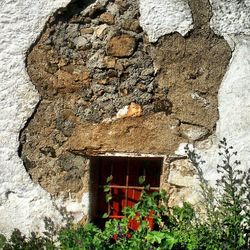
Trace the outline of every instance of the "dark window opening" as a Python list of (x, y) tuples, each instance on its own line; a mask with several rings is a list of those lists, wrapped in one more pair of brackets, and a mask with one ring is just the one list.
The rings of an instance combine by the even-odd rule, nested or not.
[[(114, 218), (118, 219), (123, 217), (122, 213), (122, 209), (127, 206), (132, 207), (139, 199), (144, 186), (139, 184), (139, 176), (145, 176), (145, 183), (150, 185), (150, 192), (159, 190), (160, 182), (160, 178), (163, 159), (154, 157), (150, 158), (143, 158), (139, 157), (135, 158), (129, 157), (93, 157), (91, 160), (91, 190), (92, 196), (91, 203), (92, 219), (97, 225), (102, 225), (105, 221), (102, 217), (103, 213), (108, 213), (110, 218)], [(113, 178), (110, 184), (110, 188), (112, 195), (112, 200), (108, 203), (106, 202), (104, 188), (107, 184), (107, 178), (112, 175)]]

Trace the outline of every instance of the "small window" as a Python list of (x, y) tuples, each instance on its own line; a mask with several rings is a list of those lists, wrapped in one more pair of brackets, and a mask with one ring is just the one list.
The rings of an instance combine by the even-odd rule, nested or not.
[[(126, 157), (95, 157), (91, 162), (91, 166), (92, 172), (91, 176), (92, 182), (92, 201), (93, 206), (92, 208), (93, 212), (92, 217), (97, 224), (102, 225), (104, 221), (101, 216), (105, 213), (109, 213), (109, 218), (115, 218), (117, 219), (122, 218), (122, 209), (127, 206), (132, 207), (139, 199), (143, 186), (139, 184), (139, 176), (145, 176), (145, 183), (150, 185), (150, 190), (151, 192), (159, 190), (162, 161), (162, 158), (144, 158), (136, 157), (138, 158)], [(106, 180), (111, 174), (113, 178), (110, 184), (112, 199), (108, 204), (105, 199), (106, 194), (104, 191), (104, 186), (107, 185)]]

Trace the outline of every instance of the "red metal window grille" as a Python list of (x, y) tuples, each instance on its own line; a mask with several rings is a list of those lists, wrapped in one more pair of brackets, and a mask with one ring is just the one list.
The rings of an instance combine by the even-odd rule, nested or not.
[[(122, 213), (122, 209), (127, 206), (132, 207), (139, 199), (144, 186), (139, 184), (139, 176), (145, 176), (145, 183), (150, 185), (150, 192), (159, 190), (162, 162), (162, 158), (143, 158), (139, 157), (135, 158), (129, 157), (98, 157), (93, 167), (97, 168), (96, 176), (98, 179), (98, 184), (95, 219), (98, 224), (101, 224), (103, 213), (108, 213), (110, 218), (114, 218), (118, 219), (123, 217)], [(112, 199), (108, 204), (105, 199), (106, 193), (104, 192), (104, 188), (107, 184), (106, 180), (111, 175), (113, 180), (109, 183), (112, 196)]]

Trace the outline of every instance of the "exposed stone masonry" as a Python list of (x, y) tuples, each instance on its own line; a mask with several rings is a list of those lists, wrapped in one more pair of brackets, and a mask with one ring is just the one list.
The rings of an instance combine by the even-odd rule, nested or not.
[[(84, 10), (77, 15), (73, 17), (69, 23), (60, 21), (56, 25), (52, 25), (46, 33), (42, 36), (43, 44), (43, 48), (35, 48), (33, 53), (29, 58), (29, 65), (28, 70), (35, 78), (36, 85), (39, 89), (43, 97), (47, 99), (53, 99), (55, 95), (71, 92), (80, 96), (73, 110), (74, 114), (85, 121), (95, 122), (99, 122), (106, 118), (110, 118), (115, 115), (121, 108), (134, 102), (143, 106), (143, 114), (147, 114), (151, 112), (169, 110), (169, 104), (166, 95), (157, 96), (157, 92), (161, 92), (165, 90), (156, 90), (157, 86), (154, 79), (154, 73), (153, 62), (146, 45), (144, 41), (143, 33), (139, 25), (138, 18), (138, 6), (136, 1), (130, 1), (130, 3), (123, 2), (116, 4), (106, 1), (102, 1), (88, 11)], [(46, 58), (37, 58), (37, 55), (33, 56), (34, 52), (45, 54)], [(38, 68), (45, 71), (42, 77), (37, 75)], [(53, 47), (53, 52), (49, 49)], [(48, 80), (44, 81), (45, 76)], [(60, 126), (60, 120), (57, 125)], [(32, 60), (36, 60), (35, 64)]]
[(190, 1), (195, 27), (186, 38), (176, 33), (164, 37), (154, 44), (150, 44), (139, 24), (139, 14), (137, 0), (117, 1), (98, 1), (93, 5), (86, 6), (80, 1), (73, 2), (65, 9), (55, 14), (48, 22), (43, 33), (28, 55), (27, 64), (28, 72), (42, 98), (35, 114), (21, 135), (22, 155), (26, 168), (33, 180), (50, 192), (56, 194), (71, 192), (76, 193), (88, 189), (87, 155), (96, 152), (163, 153), (172, 155), (181, 142), (202, 140), (214, 131), (215, 124), (218, 118), (217, 105), (217, 92), (231, 55), (230, 48), (224, 40), (213, 33), (209, 28), (210, 8), (208, 1)]

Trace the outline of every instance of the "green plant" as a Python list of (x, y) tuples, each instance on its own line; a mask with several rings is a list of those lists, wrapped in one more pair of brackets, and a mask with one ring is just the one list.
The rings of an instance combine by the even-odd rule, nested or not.
[[(250, 209), (249, 205), (250, 193), (250, 172), (240, 171), (240, 162), (234, 159), (237, 155), (233, 148), (228, 146), (224, 138), (219, 145), (219, 153), (221, 160), (221, 164), (217, 165), (217, 170), (221, 177), (217, 181), (216, 187), (211, 187), (203, 175), (202, 166), (204, 162), (196, 152), (186, 147), (186, 152), (189, 158), (196, 170), (201, 184), (201, 192), (203, 199), (203, 204), (206, 212), (206, 216), (198, 212), (188, 203), (184, 202), (181, 208), (177, 206), (169, 209), (167, 205), (168, 201), (166, 193), (162, 191), (158, 192), (150, 193), (148, 185), (145, 185), (139, 201), (132, 207), (127, 207), (123, 210), (124, 218), (119, 220), (111, 219), (107, 221), (103, 230), (91, 223), (84, 225), (76, 225), (69, 223), (61, 229), (57, 238), (57, 231), (53, 222), (49, 219), (45, 219), (46, 231), (43, 236), (39, 236), (34, 233), (29, 237), (22, 235), (19, 230), (14, 230), (9, 242), (0, 234), (0, 246), (5, 250), (34, 250), (38, 249), (85, 250), (176, 250), (243, 250), (250, 249), (249, 235), (250, 229)], [(107, 203), (112, 199), (110, 188), (110, 183), (113, 177), (108, 177), (105, 189)], [(131, 222), (137, 223), (137, 230), (130, 227)], [(142, 175), (139, 180), (140, 184), (145, 184), (145, 179)], [(107, 213), (104, 217), (108, 217)]]
[[(103, 230), (101, 230), (92, 224), (81, 226), (72, 225), (70, 228), (66, 228), (59, 233), (59, 240), (61, 244), (61, 249), (112, 249), (116, 250), (163, 249), (195, 249), (195, 236), (192, 230), (193, 226), (191, 222), (194, 217), (194, 209), (186, 202), (183, 207), (176, 207), (171, 214), (171, 212), (166, 205), (167, 201), (165, 192), (158, 192), (150, 193), (146, 190), (142, 191), (140, 200), (132, 207), (126, 207), (123, 211), (125, 217), (119, 220), (112, 219), (107, 221)], [(139, 224), (137, 230), (132, 230), (130, 226), (131, 220)], [(152, 219), (154, 223), (154, 227), (153, 229), (148, 220)]]
[(5, 243), (2, 247), (3, 250), (27, 250), (42, 249), (46, 249), (50, 250), (55, 249), (52, 244), (47, 244), (49, 243), (44, 237), (40, 236), (39, 236), (33, 232), (32, 232), (30, 236), (28, 237), (24, 235), (17, 229), (15, 229), (12, 234), (8, 242)]
[(106, 185), (104, 187), (104, 191), (106, 194), (105, 199), (108, 204), (108, 212), (102, 215), (104, 216), (101, 217), (105, 218), (109, 218), (107, 217), (109, 216), (111, 211), (110, 202), (112, 199), (112, 195), (110, 185), (113, 178), (113, 177), (111, 174), (108, 178), (107, 176)]
[(0, 234), (0, 249), (2, 249), (6, 243), (6, 239), (4, 235)]
[(63, 250), (67, 250), (72, 249), (76, 250), (85, 249), (101, 249), (100, 247), (102, 242), (100, 238), (101, 232), (101, 230), (94, 225), (90, 223), (89, 223), (84, 226), (80, 225), (72, 225), (65, 228), (60, 231), (59, 236), (60, 248)]
[[(41, 249), (52, 250), (56, 249), (55, 243), (56, 241), (57, 231), (53, 222), (50, 218), (45, 217), (44, 221), (45, 223), (45, 230), (43, 233), (43, 235), (39, 235), (35, 232), (31, 232), (30, 236), (23, 235), (20, 231), (19, 229), (14, 229), (9, 240), (8, 241), (4, 240), (1, 247), (1, 243), (0, 244), (0, 249), (7, 250), (36, 250)], [(1, 238), (0, 241), (1, 242)]]
[(187, 146), (186, 151), (190, 160), (197, 170), (200, 179), (202, 192), (207, 216), (205, 220), (200, 222), (199, 228), (201, 240), (200, 241), (200, 246), (203, 249), (230, 249), (234, 250), (239, 249), (249, 249), (250, 211), (249, 201), (250, 197), (250, 172), (240, 170), (240, 161), (234, 159), (237, 153), (232, 146), (228, 146), (225, 138), (219, 142), (219, 155), (222, 163), (217, 165), (217, 171), (221, 176), (217, 181), (215, 188), (212, 188), (204, 177), (201, 166), (204, 163), (194, 150), (190, 150)]

